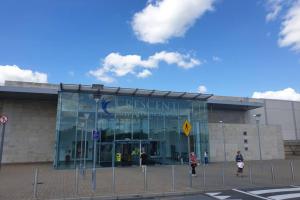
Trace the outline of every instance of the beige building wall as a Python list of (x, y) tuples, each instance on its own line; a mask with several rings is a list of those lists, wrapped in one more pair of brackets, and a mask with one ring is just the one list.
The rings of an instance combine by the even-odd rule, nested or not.
[(56, 116), (57, 101), (30, 100), (0, 100), (0, 106), (2, 101), (2, 113), (6, 115), (9, 121), (6, 126), (3, 153), (3, 163), (44, 162), (53, 161), (55, 136)]
[[(6, 127), (6, 133), (4, 142), (3, 163), (9, 163), (38, 162), (52, 162), (54, 157), (55, 132), (57, 101), (31, 100), (16, 100), (0, 100), (0, 112), (8, 116), (9, 120)], [(237, 150), (241, 150), (246, 160), (259, 160), (259, 148), (258, 143), (257, 128), (255, 124), (229, 124), (223, 123), (223, 129), (225, 136), (226, 157), (228, 161), (233, 161)], [(262, 155), (262, 159), (266, 160), (271, 159), (284, 159), (284, 152), (282, 135), (280, 126), (272, 125), (260, 125)], [(211, 161), (223, 161), (224, 159), (222, 127), (220, 123), (208, 123), (209, 135), (210, 155)], [(245, 137), (244, 132), (248, 132)], [(247, 152), (244, 147), (248, 148)], [(247, 140), (246, 144), (244, 140)]]
[[(237, 151), (240, 150), (246, 160), (258, 160), (260, 159), (258, 134), (256, 125), (246, 124), (224, 124), (222, 129), (222, 124), (218, 123), (209, 123), (209, 134), (210, 156), (211, 161), (224, 161), (224, 143), (223, 130), (224, 132), (226, 146), (225, 144), (226, 157), (227, 161), (233, 161), (235, 157)], [(273, 126), (260, 125), (259, 129), (260, 129), (261, 140), (262, 158), (263, 160), (278, 159), (284, 159), (284, 148), (282, 135), (280, 126)], [(246, 147), (249, 150), (245, 150)], [(246, 135), (243, 133), (246, 132)]]

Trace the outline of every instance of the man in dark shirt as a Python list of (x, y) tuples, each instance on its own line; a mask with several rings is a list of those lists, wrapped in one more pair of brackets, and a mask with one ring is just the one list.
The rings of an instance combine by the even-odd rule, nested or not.
[(141, 155), (141, 160), (142, 170), (144, 173), (147, 163), (147, 157), (148, 157), (146, 153), (145, 152), (144, 150)]

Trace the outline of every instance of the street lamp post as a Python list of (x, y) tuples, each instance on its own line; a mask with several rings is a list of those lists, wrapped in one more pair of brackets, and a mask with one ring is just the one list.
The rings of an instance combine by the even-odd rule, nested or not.
[(222, 135), (223, 139), (223, 143), (224, 159), (222, 171), (222, 182), (224, 186), (225, 183), (225, 171), (226, 155), (226, 150), (225, 137), (224, 128), (223, 121), (219, 121), (219, 122), (221, 125)]
[[(83, 159), (83, 140), (84, 136), (83, 138), (84, 133), (84, 129), (85, 125), (83, 121), (82, 123), (80, 123), (81, 130), (80, 145), (80, 162), (79, 166), (81, 175), (83, 175), (83, 163), (82, 165)], [(77, 156), (77, 143), (74, 145), (76, 145), (76, 149), (75, 153)]]
[(256, 114), (252, 116), (255, 117), (256, 121), (257, 131), (258, 136), (259, 150), (260, 160), (262, 160), (261, 145), (260, 134), (260, 130), (259, 125), (261, 114)]
[(80, 128), (80, 123), (77, 123), (77, 127), (75, 133), (75, 141), (74, 152), (73, 156), (74, 154), (74, 166), (76, 170), (77, 167), (77, 148), (78, 134), (77, 128)]
[(226, 155), (226, 146), (225, 139), (224, 126), (223, 121), (219, 121), (219, 122), (221, 125), (222, 134), (223, 140), (223, 144), (224, 158), (224, 162), (228, 161), (227, 160)]
[[(93, 135), (93, 161), (92, 178), (92, 185), (94, 192), (96, 188), (96, 161), (97, 155), (96, 157), (97, 151), (96, 153), (97, 145), (96, 147), (97, 141), (97, 137), (95, 137)], [(102, 96), (98, 93), (94, 95), (94, 99), (96, 104), (95, 117), (95, 130), (94, 130), (97, 135), (98, 133), (98, 105), (101, 97)], [(98, 137), (101, 137), (101, 135), (100, 133)], [(99, 163), (100, 161), (100, 156), (99, 157)], [(100, 143), (99, 145), (101, 145)], [(100, 152), (98, 153), (100, 154)]]
[[(87, 147), (87, 135), (88, 123), (89, 113), (85, 113), (84, 115), (85, 123), (85, 131), (84, 142), (84, 146), (83, 161), (83, 174), (85, 174), (86, 164), (86, 157), (87, 153), (86, 155), (87, 151), (86, 153)], [(82, 155), (82, 152), (81, 153)]]
[(8, 120), (8, 118), (7, 117), (3, 115), (4, 116), (0, 116), (0, 125), (2, 125), (1, 137), (0, 150), (0, 169), (1, 171), (2, 156), (4, 143), (5, 127)]

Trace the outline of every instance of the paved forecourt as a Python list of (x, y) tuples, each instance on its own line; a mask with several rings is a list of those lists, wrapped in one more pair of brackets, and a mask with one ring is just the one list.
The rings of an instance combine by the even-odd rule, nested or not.
[(291, 186), (281, 187), (270, 188), (242, 189), (235, 189), (223, 191), (215, 191), (206, 193), (206, 195), (215, 199), (224, 200), (239, 200), (237, 199), (244, 200), (253, 200), (257, 199), (274, 200), (298, 199), (300, 200), (300, 186), (296, 186), (292, 185)]
[[(243, 192), (249, 193), (255, 190), (269, 189), (271, 187), (279, 187), (284, 188), (288, 185), (300, 185), (300, 161), (294, 161), (293, 175), (291, 172), (290, 162), (285, 160), (278, 160), (280, 161), (247, 162), (243, 177), (238, 177), (235, 175), (236, 167), (235, 163), (212, 163), (206, 166), (201, 165), (196, 168), (197, 176), (192, 178), (192, 186), (189, 177), (189, 166), (185, 165), (178, 165), (174, 166), (174, 174), (172, 172), (172, 166), (164, 165), (148, 166), (145, 181), (145, 175), (140, 167), (135, 166), (129, 167), (119, 167), (115, 168), (115, 182), (113, 182), (113, 173), (112, 168), (97, 168), (96, 187), (95, 191), (92, 190), (91, 179), (91, 169), (87, 169), (85, 174), (79, 173), (76, 185), (76, 170), (54, 170), (51, 164), (29, 164), (7, 165), (2, 166), (0, 173), (0, 199), (12, 200), (29, 199), (33, 198), (33, 191), (34, 169), (38, 168), (38, 174), (36, 192), (38, 199), (55, 199), (85, 197), (93, 197), (135, 195), (161, 194), (176, 193), (220, 193), (220, 195), (231, 196), (231, 194), (254, 197), (248, 194), (243, 194)], [(254, 193), (252, 194), (264, 197), (275, 196), (271, 193), (259, 194)], [(249, 188), (241, 192), (232, 190), (234, 188)], [(297, 189), (293, 189), (296, 191), (289, 191), (294, 194), (288, 197), (296, 197)], [(272, 191), (276, 196), (281, 194), (277, 191)], [(230, 193), (221, 193), (222, 190)], [(172, 180), (172, 174), (175, 176)], [(205, 197), (213, 198), (208, 196)]]

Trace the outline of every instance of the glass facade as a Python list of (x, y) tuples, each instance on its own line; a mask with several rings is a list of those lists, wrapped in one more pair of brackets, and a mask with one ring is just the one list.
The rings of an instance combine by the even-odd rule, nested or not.
[[(196, 153), (199, 158), (208, 150), (207, 106), (206, 101), (148, 97), (136, 96), (106, 95), (103, 94), (98, 102), (94, 98), (94, 93), (74, 92), (69, 92), (61, 91), (59, 94), (57, 118), (55, 165), (56, 168), (73, 168), (77, 166), (88, 168), (92, 166), (94, 154), (94, 149), (93, 142), (96, 141), (96, 166), (99, 167), (109, 166), (140, 165), (140, 151), (145, 151), (148, 155), (149, 164), (174, 164), (188, 161), (188, 139), (183, 133), (182, 128), (184, 121), (187, 120), (191, 123), (192, 127), (190, 138), (190, 150)], [(97, 130), (100, 134), (99, 139), (93, 140), (93, 130)]]

